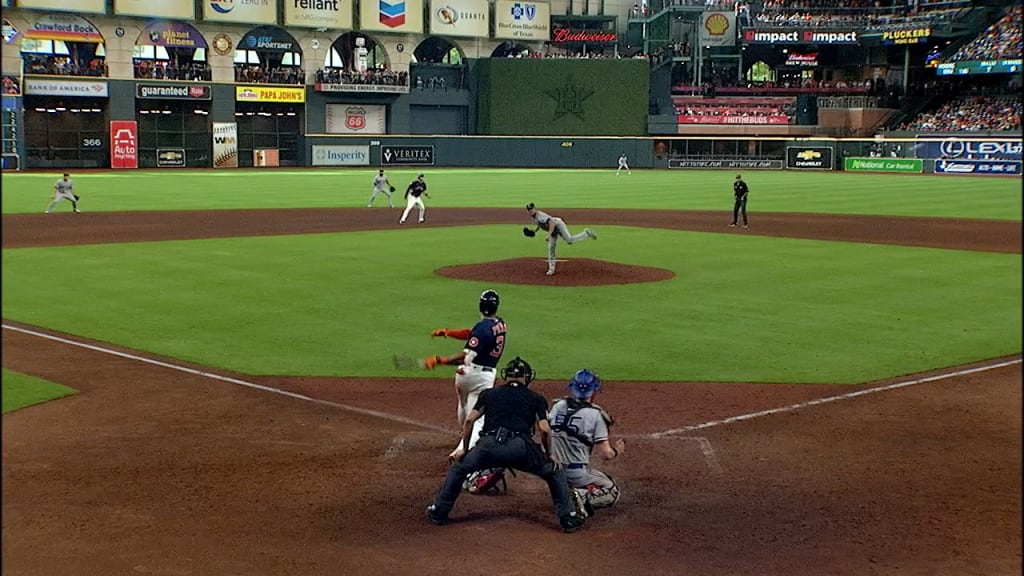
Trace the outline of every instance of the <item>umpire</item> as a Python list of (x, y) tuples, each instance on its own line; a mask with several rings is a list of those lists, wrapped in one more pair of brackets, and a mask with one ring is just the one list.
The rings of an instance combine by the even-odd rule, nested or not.
[[(551, 430), (546, 419), (548, 403), (544, 397), (527, 388), (534, 378), (534, 372), (526, 361), (516, 357), (502, 369), (501, 375), (507, 385), (482, 391), (476, 404), (463, 423), (463, 446), (468, 446), (474, 422), (485, 415), (481, 437), (475, 446), (466, 453), (459, 453), (433, 503), (427, 507), (426, 514), (429, 521), (437, 525), (443, 525), (461, 492), (464, 479), (473, 472), (490, 468), (512, 468), (539, 476), (547, 482), (563, 532), (572, 533), (584, 526), (585, 516), (571, 496), (564, 470), (554, 457), (551, 450)], [(535, 427), (540, 433), (543, 449), (532, 440)]]
[(748, 228), (748, 223), (746, 207), (749, 190), (748, 186), (742, 179), (741, 175), (737, 174), (733, 185), (734, 199), (733, 218), (730, 227), (734, 227), (737, 225), (739, 213), (742, 212), (743, 220), (743, 228)]

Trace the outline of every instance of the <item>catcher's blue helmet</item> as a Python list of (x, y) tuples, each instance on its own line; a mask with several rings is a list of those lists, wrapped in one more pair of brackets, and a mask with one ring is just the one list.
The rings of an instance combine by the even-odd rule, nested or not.
[(479, 305), (479, 309), (481, 313), (488, 316), (493, 315), (497, 312), (500, 302), (500, 298), (497, 292), (489, 289), (483, 292), (480, 297)]
[(597, 374), (588, 369), (583, 369), (576, 372), (567, 387), (573, 397), (578, 399), (589, 398), (596, 392), (601, 389), (601, 381)]

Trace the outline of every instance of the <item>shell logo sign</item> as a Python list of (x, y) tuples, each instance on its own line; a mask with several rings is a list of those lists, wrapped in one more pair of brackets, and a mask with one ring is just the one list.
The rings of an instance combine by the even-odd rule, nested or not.
[(722, 13), (714, 13), (705, 20), (704, 26), (708, 34), (712, 36), (721, 36), (729, 29), (729, 21)]
[(221, 14), (228, 14), (233, 10), (234, 6), (234, 0), (210, 0), (210, 7), (215, 11)]
[(711, 46), (731, 46), (735, 45), (736, 39), (736, 14), (732, 11), (710, 11), (704, 13), (702, 17), (702, 24), (700, 32), (701, 41), (704, 45)]

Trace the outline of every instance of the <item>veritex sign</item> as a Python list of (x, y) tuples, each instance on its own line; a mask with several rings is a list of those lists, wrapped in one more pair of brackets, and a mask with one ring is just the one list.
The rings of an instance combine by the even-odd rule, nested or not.
[(599, 31), (575, 30), (563, 28), (553, 30), (551, 42), (554, 43), (616, 43), (618, 40), (618, 36), (615, 32)]

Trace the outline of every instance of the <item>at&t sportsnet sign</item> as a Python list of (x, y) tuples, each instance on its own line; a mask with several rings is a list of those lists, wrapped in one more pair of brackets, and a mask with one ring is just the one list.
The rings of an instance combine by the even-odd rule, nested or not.
[(749, 29), (743, 32), (743, 41), (748, 44), (808, 44), (827, 45), (858, 44), (860, 39), (856, 30), (798, 30), (776, 29), (767, 30)]
[(381, 164), (386, 165), (434, 165), (434, 146), (430, 145), (425, 146), (383, 146), (381, 150)]

